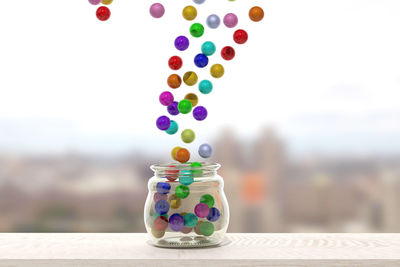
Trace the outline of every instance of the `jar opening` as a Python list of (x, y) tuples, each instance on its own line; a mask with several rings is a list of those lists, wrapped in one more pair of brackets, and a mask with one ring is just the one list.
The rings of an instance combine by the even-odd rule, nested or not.
[(188, 176), (197, 177), (205, 177), (214, 175), (221, 165), (217, 163), (208, 163), (200, 162), (201, 166), (193, 166), (192, 163), (188, 163), (184, 164), (178, 163), (160, 164), (152, 165), (151, 168), (154, 172), (157, 177), (163, 177), (167, 178), (171, 176), (182, 177)]

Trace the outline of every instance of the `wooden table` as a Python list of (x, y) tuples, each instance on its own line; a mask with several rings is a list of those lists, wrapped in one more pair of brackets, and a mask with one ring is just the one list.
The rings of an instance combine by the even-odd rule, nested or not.
[(155, 266), (159, 267), (164, 266), (266, 266), (400, 266), (400, 234), (229, 234), (221, 246), (214, 248), (192, 249), (166, 249), (154, 247), (149, 245), (146, 234), (0, 234), (0, 266)]

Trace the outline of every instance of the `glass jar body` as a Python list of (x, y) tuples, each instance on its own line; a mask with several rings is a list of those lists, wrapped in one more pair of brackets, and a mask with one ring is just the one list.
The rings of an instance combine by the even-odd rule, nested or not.
[(156, 171), (157, 166), (152, 166), (155, 171), (155, 176), (150, 179), (148, 183), (148, 187), (149, 193), (145, 204), (144, 217), (146, 229), (153, 244), (162, 247), (196, 247), (215, 246), (222, 242), (228, 227), (229, 221), (229, 208), (227, 200), (223, 190), (224, 185), (224, 181), (216, 172), (216, 165), (208, 165), (209, 167), (202, 167), (193, 169), (183, 165), (183, 166), (169, 168), (164, 166), (161, 172)]

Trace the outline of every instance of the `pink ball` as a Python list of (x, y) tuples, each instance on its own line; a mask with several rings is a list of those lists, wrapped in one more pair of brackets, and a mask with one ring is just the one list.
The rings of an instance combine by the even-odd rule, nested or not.
[(210, 211), (210, 210), (209, 206), (205, 203), (200, 203), (196, 205), (194, 210), (196, 215), (200, 218), (204, 218), (208, 216)]
[(233, 28), (234, 27), (238, 24), (238, 18), (235, 14), (231, 13), (227, 13), (229, 14), (226, 14), (223, 21), (225, 25), (229, 28)]
[(152, 17), (156, 18), (160, 18), (164, 15), (165, 11), (165, 9), (163, 5), (159, 3), (154, 3), (150, 8), (150, 13)]
[(89, 0), (89, 3), (93, 5), (97, 5), (100, 4), (101, 0)]
[(172, 93), (167, 91), (160, 93), (160, 95), (159, 100), (162, 105), (167, 106), (171, 105), (174, 100), (174, 97)]

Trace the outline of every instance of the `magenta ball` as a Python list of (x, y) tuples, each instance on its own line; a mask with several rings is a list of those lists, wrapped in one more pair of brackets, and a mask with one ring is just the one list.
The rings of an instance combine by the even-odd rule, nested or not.
[(97, 5), (101, 3), (101, 0), (89, 0), (89, 3), (93, 5)]
[(196, 205), (194, 210), (196, 215), (200, 218), (204, 218), (208, 216), (210, 211), (210, 210), (209, 206), (205, 203), (200, 203)]
[(164, 15), (165, 11), (165, 9), (163, 5), (159, 3), (155, 3), (151, 5), (150, 9), (150, 13), (152, 17), (156, 18), (160, 18)]
[(223, 21), (225, 25), (229, 28), (231, 28), (235, 27), (238, 23), (238, 17), (236, 15), (232, 13), (228, 13), (227, 16), (226, 14)]
[(174, 97), (172, 93), (167, 91), (166, 91), (160, 94), (159, 100), (162, 105), (167, 106), (171, 105), (173, 103), (174, 99)]

